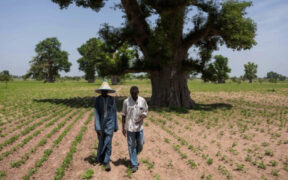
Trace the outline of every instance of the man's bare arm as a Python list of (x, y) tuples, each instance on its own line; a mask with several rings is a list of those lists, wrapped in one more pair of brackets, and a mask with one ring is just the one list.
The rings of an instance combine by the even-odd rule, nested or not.
[(125, 137), (126, 137), (125, 123), (126, 117), (127, 116), (122, 115), (122, 132)]

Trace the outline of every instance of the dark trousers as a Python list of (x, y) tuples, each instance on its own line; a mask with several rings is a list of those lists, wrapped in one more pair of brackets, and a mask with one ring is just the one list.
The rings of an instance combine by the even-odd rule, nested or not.
[(109, 135), (102, 132), (102, 134), (98, 136), (98, 143), (97, 160), (98, 162), (109, 163), (112, 150), (112, 139), (113, 135)]

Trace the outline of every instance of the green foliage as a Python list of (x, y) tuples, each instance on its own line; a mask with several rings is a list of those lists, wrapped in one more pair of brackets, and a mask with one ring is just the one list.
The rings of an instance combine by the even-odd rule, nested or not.
[(153, 167), (154, 169), (154, 162), (151, 162), (149, 158), (144, 158), (146, 159), (141, 159), (141, 162), (145, 164), (146, 164), (148, 170), (152, 169)]
[(236, 166), (236, 170), (239, 171), (243, 171), (243, 170), (245, 166), (244, 164), (238, 164), (237, 162)]
[[(66, 156), (62, 163), (61, 167), (56, 169), (55, 177), (54, 178), (55, 180), (59, 180), (62, 179), (65, 174), (65, 170), (71, 162), (73, 158), (73, 154), (77, 151), (77, 145), (81, 142), (82, 138), (82, 137), (84, 133), (87, 129), (87, 125), (92, 119), (92, 113), (91, 113), (88, 118), (84, 123), (84, 124), (81, 128), (79, 133), (78, 134), (74, 139), (74, 141), (73, 141), (69, 151), (66, 155)], [(82, 113), (75, 119), (78, 119), (82, 117), (83, 113)], [(72, 122), (74, 123), (78, 122), (76, 121)]]
[(284, 166), (283, 169), (288, 172), (288, 158), (286, 157), (284, 162), (283, 163)]
[(228, 178), (226, 179), (232, 179), (232, 174), (228, 171), (226, 167), (224, 166), (219, 165), (218, 167), (218, 171), (220, 172)]
[(222, 3), (222, 8), (217, 18), (218, 21), (217, 26), (222, 33), (221, 34), (227, 46), (228, 47), (234, 49), (240, 50), (241, 49), (249, 49), (253, 46), (251, 45), (256, 45), (256, 43), (254, 39), (256, 35), (255, 33), (256, 29), (256, 25), (251, 18), (248, 18), (244, 16), (247, 13), (245, 12), (246, 8), (252, 6), (252, 2), (250, 1), (227, 0)]
[(62, 51), (61, 48), (61, 44), (56, 37), (51, 37), (53, 38), (47, 38), (36, 45), (35, 51), (37, 54), (30, 62), (31, 65), (30, 69), (25, 76), (25, 78), (31, 77), (38, 80), (41, 80), (45, 79), (45, 82), (54, 82), (56, 78), (60, 76), (58, 71), (62, 71), (69, 72), (70, 70), (70, 66), (72, 65), (68, 60), (68, 54), (66, 51)]
[(268, 71), (266, 78), (270, 80), (268, 81), (276, 81), (277, 83), (277, 80), (282, 81), (283, 81), (288, 78), (284, 76), (275, 72), (271, 71), (269, 73)]
[(100, 76), (117, 75), (123, 75), (124, 71), (129, 68), (129, 61), (131, 61), (134, 56), (134, 51), (130, 49), (129, 48), (127, 44), (122, 44), (115, 52), (111, 53), (106, 53), (102, 58), (103, 62), (102, 60), (98, 65), (97, 63), (97, 68)]
[(267, 156), (271, 156), (271, 158), (274, 154), (272, 150), (268, 149), (266, 150), (265, 151), (265, 155)]
[(207, 69), (204, 69), (202, 76), (202, 78), (206, 83), (206, 81), (210, 81), (214, 82), (218, 81), (218, 83), (225, 83), (225, 80), (229, 78), (228, 73), (232, 71), (231, 70), (228, 66), (228, 58), (221, 55), (216, 55), (215, 57), (214, 55), (215, 61), (216, 62), (209, 64)]
[(53, 2), (58, 3), (61, 8), (64, 9), (62, 8), (66, 8), (71, 4), (69, 3), (74, 3), (78, 6), (85, 8), (89, 8), (93, 9), (93, 10), (98, 12), (105, 4), (104, 1), (106, 0), (95, 0), (91, 1), (83, 0), (52, 0)]
[(153, 177), (153, 180), (161, 180), (160, 175), (159, 174), (155, 174)]
[(103, 54), (103, 47), (104, 45), (102, 41), (96, 38), (91, 38), (84, 44), (80, 47), (79, 46), (78, 51), (82, 57), (77, 60), (77, 61), (79, 64), (79, 70), (85, 72), (85, 79), (89, 81), (87, 82), (94, 82), (95, 78), (96, 67), (96, 63), (100, 63), (98, 62), (101, 61), (101, 54)]
[(262, 141), (261, 146), (265, 147), (269, 146), (269, 143), (267, 142), (263, 142)]
[(170, 139), (166, 138), (164, 138), (164, 142), (169, 143), (170, 143)]
[[(20, 160), (12, 162), (11, 165), (11, 167), (19, 167), (26, 162), (29, 158), (30, 154), (35, 153), (38, 148), (38, 147), (43, 146), (47, 143), (47, 139), (45, 138), (41, 140), (40, 140), (36, 147), (34, 147), (29, 151), (31, 152), (27, 153), (23, 156), (22, 156)], [(60, 128), (64, 126), (67, 120), (69, 120), (69, 117), (67, 118), (63, 121), (58, 124), (57, 127), (56, 127), (47, 134), (46, 137), (50, 137), (55, 133), (58, 131), (59, 131)], [(70, 112), (71, 111), (66, 111), (62, 113), (64, 114), (63, 115)], [(62, 116), (61, 114), (56, 120), (59, 120)], [(74, 115), (79, 112), (80, 111), (76, 111), (75, 113), (74, 111)], [(40, 131), (35, 131), (38, 132), (40, 133)], [(47, 124), (46, 124), (47, 126), (50, 122)], [(37, 134), (35, 133), (34, 133), (35, 135)]]
[(273, 170), (272, 168), (271, 173), (273, 176), (277, 176), (278, 178), (280, 170), (274, 169)]
[[(164, 109), (159, 109), (159, 113), (153, 107), (152, 110), (154, 112), (151, 118), (157, 121), (162, 118), (162, 119), (166, 119), (164, 116), (172, 118), (169, 121), (167, 117), (167, 121), (164, 127), (169, 129), (173, 134), (169, 135), (170, 143), (171, 146), (178, 141), (181, 137), (188, 142), (188, 145), (182, 145), (178, 142), (181, 146), (174, 146), (178, 148), (178, 147), (186, 153), (187, 151), (188, 158), (182, 162), (189, 164), (186, 162), (191, 158), (192, 152), (204, 163), (200, 166), (208, 166), (206, 162), (210, 158), (205, 155), (208, 158), (205, 160), (201, 160), (201, 154), (209, 153), (210, 140), (213, 144), (211, 144), (215, 148), (215, 153), (218, 151), (224, 152), (222, 156), (220, 152), (216, 154), (217, 158), (217, 164), (216, 169), (219, 164), (227, 166), (227, 168), (230, 172), (235, 171), (237, 167), (237, 163), (246, 164), (241, 173), (246, 171), (246, 170), (249, 165), (249, 170), (257, 168), (258, 163), (263, 160), (267, 165), (267, 170), (258, 170), (266, 174), (268, 178), (270, 173), (274, 167), (271, 167), (272, 163), (268, 161), (273, 158), (263, 156), (266, 149), (272, 149), (275, 154), (275, 152), (278, 152), (279, 146), (275, 145), (279, 139), (271, 141), (269, 146), (267, 147), (265, 142), (264, 145), (266, 148), (261, 147), (264, 140), (256, 142), (254, 137), (253, 139), (253, 142), (247, 142), (236, 145), (236, 141), (239, 137), (246, 124), (247, 126), (245, 133), (251, 137), (253, 137), (253, 133), (257, 133), (256, 137), (265, 135), (269, 138), (271, 134), (276, 134), (278, 130), (281, 135), (280, 131), (287, 131), (287, 127), (284, 125), (282, 129), (278, 129), (279, 121), (282, 113), (283, 118), (287, 113), (287, 109), (284, 107), (278, 106), (277, 102), (275, 105), (260, 101), (251, 103), (248, 99), (241, 99), (235, 98), (231, 100), (229, 96), (229, 101), (226, 103), (231, 103), (235, 108), (237, 105), (237, 109), (233, 108), (230, 110), (224, 109), (213, 109), (212, 111), (198, 110), (187, 110), (187, 113), (176, 113), (170, 110), (169, 112)], [(61, 104), (52, 104), (57, 110), (65, 112), (68, 111), (61, 108), (65, 107), (67, 109), (72, 109), (77, 114), (71, 113), (65, 117), (70, 117), (74, 119), (80, 112), (77, 112), (77, 109), (83, 106), (83, 102), (88, 100), (84, 96), (93, 96), (93, 85), (85, 83), (77, 82), (69, 82), (65, 83), (65, 88), (61, 83), (48, 84), (44, 84), (39, 82), (31, 81), (22, 82), (15, 81), (10, 84), (11, 89), (10, 92), (2, 90), (0, 94), (3, 103), (10, 103), (12, 108), (16, 105), (14, 99), (19, 99), (24, 94), (30, 95), (29, 99), (24, 99), (29, 103), (33, 103), (33, 99), (43, 98), (47, 99), (51, 96), (52, 98), (61, 99)], [(287, 89), (287, 83), (272, 84), (264, 82), (261, 87), (258, 83), (253, 84), (243, 83), (239, 85), (231, 83), (231, 87), (229, 84), (220, 85), (214, 84), (204, 84), (197, 80), (189, 81), (196, 92), (205, 92), (210, 97), (200, 97), (201, 101), (203, 102), (207, 99), (209, 99), (209, 103), (218, 102), (222, 102), (223, 100), (221, 96), (210, 98), (214, 93), (208, 93), (211, 92), (224, 91), (233, 93), (234, 92), (243, 91), (242, 94), (249, 94), (252, 92), (253, 95), (260, 95), (262, 96), (264, 91), (264, 96), (273, 94), (275, 94), (266, 90), (272, 86), (278, 91), (275, 91), (281, 95), (287, 92), (283, 90)], [(212, 122), (216, 121), (217, 116), (218, 125), (210, 127), (214, 128), (218, 130), (212, 133), (217, 134), (223, 130), (228, 139), (231, 128), (237, 132), (237, 134), (232, 136), (233, 138), (230, 137), (227, 147), (220, 148), (217, 144), (218, 148), (216, 147), (216, 143), (220, 144), (221, 140), (212, 140), (213, 138), (206, 141), (206, 144), (201, 143), (202, 137), (205, 133), (208, 137), (210, 130), (205, 130), (206, 132), (202, 133), (200, 136), (196, 137), (197, 133), (195, 135), (195, 139), (200, 138), (200, 143), (195, 142), (181, 131), (185, 131), (186, 133), (195, 131), (195, 126), (193, 129), (193, 124), (200, 117), (206, 120), (203, 122)], [(241, 154), (246, 156), (247, 152), (248, 151), (251, 159), (246, 159), (251, 163), (245, 162), (231, 161), (231, 155), (226, 149), (232, 147), (238, 151), (245, 151)], [(150, 87), (146, 87), (148, 81), (136, 80), (128, 80), (127, 83), (119, 93), (127, 93), (126, 88), (131, 84), (137, 83), (142, 91), (143, 92), (150, 93)], [(280, 178), (282, 174), (287, 172), (284, 169), (282, 170), (285, 160), (285, 156), (274, 160), (279, 160), (278, 165), (274, 168), (284, 171), (279, 173)], [(48, 102), (38, 103), (40, 102), (35, 103), (35, 107), (28, 106), (29, 113), (37, 108), (43, 104), (47, 105), (51, 102), (57, 102), (53, 100)], [(273, 120), (273, 127), (271, 123), (272, 131), (267, 130), (270, 129), (264, 125), (266, 125), (266, 119)], [(46, 111), (50, 110), (52, 106), (43, 106), (40, 108), (36, 110)], [(1, 113), (6, 114), (7, 112), (2, 111), (4, 108), (9, 107), (7, 104), (3, 104), (3, 108), (1, 108)], [(71, 104), (74, 100), (77, 105), (82, 104), (77, 108)], [(20, 143), (20, 141), (29, 136), (29, 134), (15, 142), (16, 143)], [(47, 121), (41, 126), (46, 128), (45, 124), (50, 124), (51, 121)], [(279, 138), (282, 140), (281, 147), (286, 145), (282, 145), (286, 137)], [(30, 114), (36, 117), (42, 117), (42, 115), (37, 114)], [(186, 125), (192, 127), (192, 130), (186, 129), (185, 128)], [(225, 153), (228, 153), (225, 159), (221, 159)], [(75, 91), (71, 92), (71, 87), (76, 87)], [(158, 127), (162, 127), (162, 123), (158, 121)], [(238, 122), (242, 122), (241, 127), (237, 127)], [(213, 154), (209, 154), (211, 159), (216, 156), (212, 153)], [(53, 128), (57, 126), (55, 123), (53, 127), (49, 128), (49, 132)], [(18, 111), (21, 115), (26, 111), (20, 110), (22, 111)], [(259, 128), (259, 131), (255, 132), (253, 128)], [(251, 143), (255, 143), (258, 147), (254, 146), (254, 145), (250, 147)], [(46, 138), (45, 134), (50, 133), (45, 131), (47, 133), (40, 135)], [(161, 140), (165, 145), (165, 137)], [(256, 161), (256, 162), (253, 168), (252, 166), (252, 162)], [(245, 107), (239, 107), (239, 105), (243, 105), (245, 102)], [(204, 129), (204, 124), (198, 124)], [(168, 158), (164, 164), (167, 167)], [(21, 108), (18, 105), (21, 103), (17, 103), (17, 109)], [(23, 93), (18, 94), (20, 88)], [(7, 101), (10, 96), (12, 102)], [(260, 129), (263, 129), (264, 133), (260, 133)], [(156, 170), (157, 163), (152, 171)], [(253, 126), (254, 123), (258, 123), (256, 127)], [(37, 145), (40, 140), (40, 138), (37, 143), (35, 140), (35, 145)], [(146, 169), (146, 164), (142, 164), (145, 169)], [(49, 142), (50, 146), (52, 144), (50, 138)], [(176, 120), (180, 123), (175, 125)], [(22, 126), (21, 130), (27, 128)], [(234, 127), (229, 127), (232, 123)], [(41, 130), (36, 128), (31, 134), (36, 130)], [(179, 158), (181, 159), (181, 156), (175, 155)], [(215, 162), (210, 166), (214, 166), (216, 162)], [(74, 96), (80, 96), (75, 99)], [(148, 123), (151, 126), (152, 121)], [(207, 171), (204, 180), (208, 174)], [(12, 113), (15, 112), (11, 108)], [(235, 118), (232, 114), (236, 114)], [(150, 121), (150, 117), (146, 120)], [(53, 136), (53, 140), (57, 138)], [(29, 149), (25, 147), (29, 153)], [(200, 151), (200, 155), (196, 153)], [(37, 121), (32, 122), (37, 124)], [(24, 103), (23, 109), (26, 105)], [(192, 142), (193, 146), (189, 144)], [(258, 155), (261, 153), (262, 157)], [(52, 90), (51, 94), (48, 93)], [(30, 159), (26, 162), (29, 163)], [(244, 91), (250, 91), (248, 93)], [(13, 100), (11, 97), (15, 97)], [(46, 115), (50, 115), (51, 112)], [(256, 119), (253, 117), (257, 116)], [(59, 136), (62, 131), (58, 134)], [(8, 163), (9, 167), (11, 165)], [(69, 103), (69, 106), (66, 105)], [(64, 172), (67, 173), (67, 170)], [(72, 106), (73, 108), (69, 108)], [(170, 131), (166, 131), (170, 133)], [(274, 147), (277, 149), (273, 149)], [(245, 152), (246, 154), (242, 154)], [(229, 170), (228, 167), (230, 166)]]
[(274, 160), (272, 160), (268, 163), (271, 163), (269, 165), (273, 167), (276, 167), (278, 164), (278, 162)]
[(41, 159), (35, 162), (35, 168), (30, 169), (28, 172), (29, 173), (22, 178), (26, 180), (30, 179), (30, 178), (38, 169), (38, 168), (42, 166), (42, 165), (48, 158), (53, 151), (52, 149), (47, 149), (44, 151), (44, 155), (41, 158)]
[(265, 170), (266, 169), (266, 165), (265, 165), (264, 161), (262, 161), (258, 164), (258, 168), (264, 169)]
[(244, 78), (249, 80), (250, 83), (252, 83), (252, 80), (255, 78), (257, 78), (257, 65), (252, 62), (248, 62), (248, 63), (244, 65), (244, 72), (245, 70)]
[(188, 160), (188, 163), (192, 169), (196, 168), (197, 166), (197, 165), (194, 160)]
[(0, 173), (0, 179), (4, 178), (6, 176), (6, 172), (1, 170)]
[[(114, 7), (119, 8), (125, 12), (125, 22), (121, 28), (114, 28), (107, 25), (103, 26), (99, 33), (102, 38), (114, 51), (113, 56), (106, 56), (102, 67), (97, 69), (106, 68), (107, 63), (112, 68), (111, 72), (104, 70), (100, 74), (104, 75), (113, 72), (117, 74), (126, 70), (130, 58), (125, 47), (122, 49), (120, 45), (125, 41), (131, 45), (136, 45), (141, 53), (136, 52), (136, 59), (128, 69), (134, 72), (149, 72), (153, 70), (160, 71), (168, 67), (172, 69), (177, 68), (177, 71), (192, 71), (197, 73), (202, 72), (205, 67), (206, 62), (210, 59), (213, 51), (218, 49), (219, 45), (225, 44), (230, 48), (238, 50), (245, 49), (249, 49), (256, 44), (254, 39), (256, 35), (256, 25), (251, 18), (246, 17), (246, 9), (252, 5), (251, 2), (232, 0), (222, 2), (206, 1), (188, 1), (184, 0), (176, 1), (168, 0), (152, 1), (133, 1), (129, 3), (122, 1)], [(103, 0), (90, 1), (78, 0), (51, 0), (62, 8), (65, 8), (74, 3), (78, 6), (92, 9), (97, 11), (101, 9), (105, 4)], [(199, 59), (188, 58), (188, 50), (193, 46), (199, 49), (198, 54)], [(156, 20), (155, 25), (146, 20), (155, 14), (160, 16)], [(190, 30), (184, 34), (184, 25), (192, 22), (194, 25)], [(188, 17), (193, 8), (189, 7), (194, 7), (198, 9), (198, 13), (192, 17)], [(114, 50), (116, 45), (119, 53)], [(223, 77), (226, 77), (224, 73)]]
[(108, 40), (112, 39), (106, 39), (102, 40), (95, 38), (90, 38), (86, 43), (81, 46), (78, 50), (82, 57), (76, 61), (79, 63), (79, 70), (85, 71), (85, 79), (89, 82), (94, 82), (95, 76), (95, 72), (97, 71), (99, 76), (103, 77), (108, 76), (124, 76), (125, 70), (129, 68), (129, 63), (134, 57), (134, 51), (125, 43), (119, 44), (118, 48)]
[(270, 83), (277, 83), (277, 79), (271, 78), (269, 80)]
[(131, 168), (129, 168), (131, 167), (127, 168), (125, 172), (125, 176), (129, 178), (130, 180), (132, 178), (133, 174), (133, 172)]
[(87, 180), (92, 178), (94, 174), (94, 173), (93, 169), (89, 169), (87, 170), (83, 173), (81, 177), (82, 179), (83, 180)]
[(213, 163), (213, 159), (211, 158), (210, 157), (207, 161), (208, 166), (209, 165), (212, 165)]
[(0, 81), (1, 81), (5, 82), (6, 86), (6, 90), (7, 88), (7, 83), (12, 80), (13, 80), (12, 76), (10, 75), (9, 71), (5, 70), (1, 72), (0, 75)]

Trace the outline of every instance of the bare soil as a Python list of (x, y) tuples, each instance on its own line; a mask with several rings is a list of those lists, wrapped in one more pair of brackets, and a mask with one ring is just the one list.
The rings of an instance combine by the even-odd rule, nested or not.
[[(127, 140), (121, 133), (121, 120), (119, 119), (119, 131), (114, 133), (111, 160), (111, 172), (106, 172), (100, 164), (95, 164), (91, 161), (95, 155), (97, 140), (97, 136), (94, 130), (94, 123), (93, 119), (87, 126), (88, 128), (83, 135), (81, 142), (77, 145), (77, 149), (70, 164), (66, 170), (63, 179), (68, 180), (80, 179), (86, 170), (91, 169), (95, 172), (91, 179), (151, 179), (222, 179), (278, 179), (287, 179), (288, 175), (288, 96), (280, 93), (237, 92), (194, 92), (193, 96), (195, 101), (199, 103), (199, 108), (190, 110), (186, 113), (166, 110), (161, 111), (151, 110), (145, 120), (144, 132), (145, 142), (143, 151), (139, 154), (138, 159), (140, 164), (137, 172), (133, 174), (129, 173), (130, 162), (128, 153)], [(27, 174), (29, 169), (34, 167), (36, 161), (40, 159), (45, 149), (50, 148), (57, 137), (77, 116), (76, 114), (62, 129), (50, 138), (44, 146), (39, 148), (20, 168), (10, 168), (10, 162), (17, 160), (26, 153), (57, 124), (48, 128), (26, 145), (0, 162), (0, 169), (6, 172), (5, 179), (20, 179)], [(81, 127), (91, 111), (89, 111), (76, 123), (58, 146), (54, 148), (52, 153), (31, 179), (54, 179), (56, 169), (60, 167), (74, 139), (79, 132)], [(129, 86), (117, 86), (117, 96), (127, 96)], [(149, 89), (143, 87), (141, 96), (149, 95)], [(1, 151), (8, 150), (21, 141), (25, 136), (16, 142)]]

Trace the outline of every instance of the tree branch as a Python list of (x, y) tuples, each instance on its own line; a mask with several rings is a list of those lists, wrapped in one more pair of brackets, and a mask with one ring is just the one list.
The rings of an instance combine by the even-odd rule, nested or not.
[(146, 70), (144, 69), (140, 69), (128, 68), (130, 69), (126, 69), (124, 72), (124, 74), (129, 73), (138, 73), (145, 72), (149, 73), (151, 71), (147, 69)]
[(200, 40), (206, 37), (210, 34), (210, 29), (207, 27), (205, 27), (200, 30), (196, 31), (192, 31), (186, 36), (187, 37), (183, 39), (183, 48), (187, 50), (194, 44), (198, 43)]
[(135, 0), (121, 0), (123, 6), (128, 19), (129, 25), (131, 25), (133, 29), (133, 36), (136, 42), (140, 47), (143, 53), (143, 54), (147, 55), (148, 53), (147, 48), (145, 47), (148, 43), (148, 42), (150, 35), (150, 29), (145, 19), (145, 17), (141, 11), (141, 10), (137, 1)]

